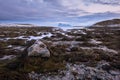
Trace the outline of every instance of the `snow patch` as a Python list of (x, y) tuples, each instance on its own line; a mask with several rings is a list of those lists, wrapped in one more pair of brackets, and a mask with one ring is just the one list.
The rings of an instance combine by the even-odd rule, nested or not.
[(11, 45), (6, 46), (9, 48), (10, 48), (13, 46)]
[(99, 41), (95, 40), (96, 39), (91, 39), (89, 42), (89, 43), (94, 44), (101, 44), (103, 42)]
[(0, 59), (1, 60), (10, 60), (16, 57), (15, 55), (6, 55), (1, 58)]
[(51, 37), (53, 35), (50, 33), (46, 34), (44, 34), (40, 36), (27, 36), (29, 37), (22, 36), (11, 38), (1, 38), (0, 40), (2, 40), (7, 39), (5, 40), (14, 39), (22, 39), (33, 40), (37, 40), (41, 39), (45, 37)]
[(84, 29), (86, 27), (59, 27), (65, 31), (72, 29)]
[(16, 46), (12, 48), (14, 49), (12, 50), (17, 50), (24, 51), (26, 47), (20, 46)]

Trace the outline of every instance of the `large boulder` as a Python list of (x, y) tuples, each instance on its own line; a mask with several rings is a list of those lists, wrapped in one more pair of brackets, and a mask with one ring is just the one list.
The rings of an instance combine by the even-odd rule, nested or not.
[(28, 56), (35, 56), (46, 57), (50, 57), (50, 51), (48, 50), (46, 45), (42, 42), (38, 40), (39, 41), (36, 41), (33, 45), (29, 47), (27, 51), (28, 51)]

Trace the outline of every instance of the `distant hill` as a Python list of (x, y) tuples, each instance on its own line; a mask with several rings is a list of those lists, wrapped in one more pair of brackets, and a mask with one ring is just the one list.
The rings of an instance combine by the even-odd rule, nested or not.
[(0, 26), (1, 27), (35, 27), (35, 25), (31, 24), (5, 24), (1, 23)]
[(60, 23), (57, 25), (60, 27), (71, 27), (71, 25), (70, 24)]
[(105, 27), (103, 26), (110, 27), (120, 27), (120, 19), (111, 19), (113, 20), (108, 20), (99, 22), (93, 25), (93, 26), (98, 27)]

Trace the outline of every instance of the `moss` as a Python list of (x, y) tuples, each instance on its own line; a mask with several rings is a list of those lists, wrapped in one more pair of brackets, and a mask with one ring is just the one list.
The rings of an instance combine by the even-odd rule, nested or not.
[(68, 45), (57, 45), (55, 46), (49, 47), (49, 49), (52, 55), (55, 56), (60, 55), (64, 55), (66, 51), (66, 47), (67, 49)]
[(5, 42), (3, 41), (0, 41), (0, 48), (5, 48), (9, 45)]
[(23, 73), (21, 73), (14, 71), (10, 71), (6, 70), (8, 71), (5, 70), (4, 71), (0, 71), (0, 79), (3, 80), (30, 80), (27, 74)]
[(19, 51), (16, 51), (8, 48), (0, 48), (0, 57), (3, 57), (5, 55), (18, 55), (22, 52)]
[(84, 40), (80, 37), (79, 37), (74, 40), (78, 41), (82, 41)]
[(57, 61), (59, 62), (55, 62), (54, 59), (49, 59), (47, 60), (43, 58), (37, 57), (28, 57), (28, 58), (25, 62), (23, 67), (19, 68), (19, 71), (24, 72), (26, 73), (27, 71), (27, 73), (32, 71), (39, 72), (53, 72), (63, 69), (65, 69), (65, 64), (62, 64), (64, 63)]
[(66, 36), (65, 36), (60, 40), (63, 41), (72, 41), (74, 39)]
[(14, 58), (10, 60), (0, 60), (0, 67), (1, 69), (6, 68), (7, 65), (12, 62), (16, 61), (16, 58)]
[(98, 63), (98, 61), (92, 60), (94, 61), (90, 61), (84, 64), (87, 66), (94, 67), (96, 67)]
[(78, 51), (79, 51), (79, 48), (77, 47), (72, 47), (71, 50), (71, 52)]
[(21, 39), (9, 39), (8, 42), (8, 44), (13, 45), (17, 45), (24, 46), (25, 44), (25, 40)]
[(110, 62), (110, 64), (113, 68), (118, 69), (120, 70), (120, 61), (112, 61), (114, 62)]
[(55, 72), (59, 70), (61, 70), (65, 69), (65, 64), (61, 63), (62, 62), (57, 63), (51, 60), (49, 60), (44, 62), (43, 63), (41, 67), (40, 66), (40, 71), (45, 72), (51, 72), (49, 71)]
[(44, 37), (43, 40), (52, 40), (52, 39), (48, 37)]
[(27, 41), (26, 44), (26, 46), (30, 47), (30, 46), (34, 44), (35, 40), (30, 40), (32, 41)]

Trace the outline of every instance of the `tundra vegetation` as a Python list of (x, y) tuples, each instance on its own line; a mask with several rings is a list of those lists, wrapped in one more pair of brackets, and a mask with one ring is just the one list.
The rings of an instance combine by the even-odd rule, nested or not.
[[(33, 73), (35, 73), (45, 75), (56, 75), (60, 74), (60, 71), (63, 71), (67, 69), (66, 65), (70, 64), (72, 65), (76, 64), (77, 65), (84, 65), (87, 67), (91, 67), (96, 69), (97, 66), (101, 66), (100, 62), (105, 62), (109, 63), (109, 67), (108, 65), (104, 66), (102, 66), (103, 71), (105, 71), (109, 73), (109, 71), (119, 71), (120, 69), (120, 28), (102, 27), (103, 28), (97, 27), (93, 27), (81, 29), (70, 29), (65, 31), (61, 29), (53, 27), (0, 27), (0, 79), (3, 80), (31, 80), (31, 79), (28, 74), (32, 72)], [(43, 42), (47, 47), (47, 48), (50, 52), (50, 57), (30, 56), (28, 56), (28, 53), (27, 49), (32, 45), (33, 45), (36, 40), (39, 40)], [(72, 73), (74, 76), (78, 74), (74, 70)], [(97, 78), (94, 80), (103, 80), (105, 79)], [(86, 77), (87, 78), (82, 80), (93, 80)], [(78, 79), (81, 80), (83, 79)]]

